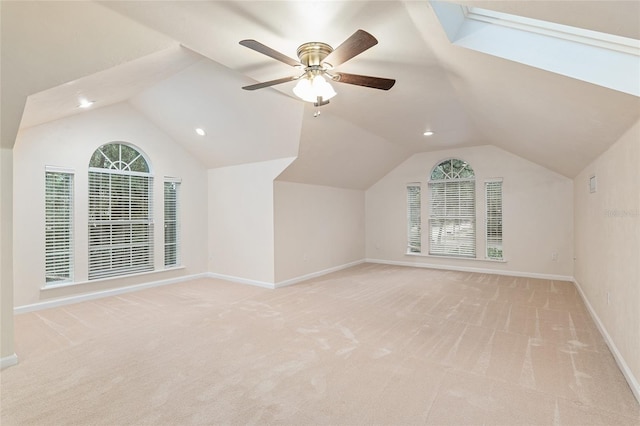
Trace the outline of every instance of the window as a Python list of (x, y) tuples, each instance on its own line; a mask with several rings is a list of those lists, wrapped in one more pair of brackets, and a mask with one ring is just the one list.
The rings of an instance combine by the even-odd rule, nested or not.
[[(432, 1), (431, 5), (450, 41), (455, 45), (548, 71), (640, 97), (640, 86), (638, 82), (638, 58), (640, 54), (640, 44), (637, 39), (599, 32), (532, 18), (470, 6), (458, 5), (450, 2)], [(576, 7), (575, 14), (579, 13)], [(463, 2), (469, 4), (476, 2)]]
[(153, 179), (149, 172), (149, 165), (140, 152), (133, 147), (123, 143), (115, 142), (100, 147), (92, 155), (89, 166), (89, 255), (88, 274), (90, 280), (153, 270), (153, 218), (152, 205)]
[(407, 253), (421, 253), (421, 187), (419, 183), (411, 183), (407, 185), (408, 221), (408, 242)]
[(48, 167), (45, 172), (45, 280), (46, 284), (68, 282), (73, 279), (73, 173), (60, 171)]
[(429, 222), (429, 254), (475, 258), (475, 175), (473, 169), (464, 161), (457, 159), (449, 159), (438, 164), (432, 171), (429, 184), (431, 199)]
[(486, 205), (486, 255), (488, 259), (503, 260), (502, 233), (502, 181), (489, 181), (485, 183)]
[(164, 184), (164, 263), (165, 267), (179, 266), (180, 262), (180, 240), (179, 203), (179, 196), (180, 182), (176, 180), (167, 180)]

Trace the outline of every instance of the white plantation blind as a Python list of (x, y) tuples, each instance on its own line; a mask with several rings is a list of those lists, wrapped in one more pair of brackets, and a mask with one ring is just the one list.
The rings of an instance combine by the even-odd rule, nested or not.
[(407, 186), (407, 197), (408, 229), (408, 242), (407, 253), (421, 253), (421, 187), (420, 183), (409, 183)]
[(180, 180), (168, 180), (164, 182), (164, 261), (165, 267), (179, 266), (181, 262), (180, 255), (180, 231), (179, 210)]
[(474, 172), (466, 162), (456, 159), (451, 159), (441, 163), (434, 169), (431, 176), (432, 180), (429, 184), (430, 192), (429, 239), (429, 254), (465, 257), (473, 258), (476, 254), (475, 215), (475, 187)]
[(46, 284), (53, 283), (67, 282), (73, 280), (73, 173), (64, 172), (47, 169), (45, 173), (45, 280)]
[(89, 269), (89, 280), (124, 275), (153, 270), (153, 178), (148, 172), (148, 165), (139, 152), (133, 147), (118, 143), (101, 146), (94, 154), (90, 162), (89, 177)]
[(486, 209), (486, 254), (487, 258), (497, 260), (503, 260), (502, 223), (502, 181), (489, 181), (485, 183)]
[(152, 205), (152, 178), (148, 176), (139, 176), (122, 173), (90, 171), (89, 176), (89, 280), (153, 270), (153, 228)]

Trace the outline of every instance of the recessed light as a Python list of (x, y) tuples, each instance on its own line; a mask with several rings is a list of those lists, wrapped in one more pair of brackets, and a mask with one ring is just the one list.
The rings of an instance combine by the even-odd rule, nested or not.
[(426, 131), (422, 134), (425, 136), (430, 136), (434, 134), (434, 132), (432, 131)]
[(201, 128), (196, 128), (195, 131), (198, 135), (202, 136), (206, 135), (206, 132)]
[(92, 101), (85, 99), (81, 99), (79, 104), (78, 107), (81, 108), (88, 108), (94, 104), (94, 101)]

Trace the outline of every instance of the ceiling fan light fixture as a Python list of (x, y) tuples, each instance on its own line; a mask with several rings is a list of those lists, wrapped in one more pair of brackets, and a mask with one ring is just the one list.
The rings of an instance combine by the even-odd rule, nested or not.
[(323, 101), (327, 101), (332, 98), (337, 94), (329, 82), (328, 83), (322, 75), (318, 74), (317, 75), (311, 76), (305, 75), (304, 77), (300, 78), (293, 90), (294, 94), (304, 101), (313, 103), (317, 102), (318, 97), (322, 97)]

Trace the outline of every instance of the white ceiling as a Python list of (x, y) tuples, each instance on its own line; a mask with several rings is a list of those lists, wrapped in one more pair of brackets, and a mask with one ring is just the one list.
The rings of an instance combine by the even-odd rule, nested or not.
[[(574, 176), (640, 118), (640, 103), (637, 97), (451, 45), (427, 1), (331, 1), (313, 2), (133, 1), (129, 2), (8, 2), (2, 2), (2, 100), (3, 146), (7, 146), (5, 124), (23, 111), (20, 99), (30, 95), (21, 125), (25, 127), (77, 113), (77, 97), (84, 94), (96, 102), (94, 108), (122, 101), (129, 102), (210, 168), (299, 155), (280, 178), (293, 181), (365, 189), (414, 152), (493, 144), (569, 177)], [(253, 38), (293, 58), (298, 45), (308, 41), (324, 41), (335, 47), (360, 27), (377, 37), (379, 44), (338, 68), (342, 71), (397, 79), (396, 85), (388, 92), (334, 83), (338, 95), (313, 118), (314, 109), (292, 96), (293, 82), (253, 92), (240, 90), (243, 85), (297, 74), (297, 70), (237, 44), (242, 39)], [(481, 2), (472, 3), (482, 7), (640, 39), (640, 3), (624, 1), (549, 2), (543, 1)], [(196, 137), (193, 127), (202, 127), (208, 132), (204, 138)], [(428, 139), (421, 134), (428, 128), (437, 133)]]
[[(209, 59), (202, 59), (191, 66), (131, 98), (130, 103), (171, 137), (182, 145), (209, 168), (213, 168), (297, 156), (302, 124), (303, 105), (291, 98), (266, 91), (248, 92), (240, 89), (248, 80)], [(194, 132), (197, 127), (207, 132), (203, 137)]]
[(26, 128), (72, 115), (79, 114), (87, 110), (78, 107), (81, 99), (98, 102), (97, 106), (101, 107), (129, 100), (146, 89), (151, 88), (197, 61), (202, 59), (200, 56), (176, 44), (171, 47), (149, 55), (125, 63), (49, 89), (29, 96), (26, 103), (20, 126)]

